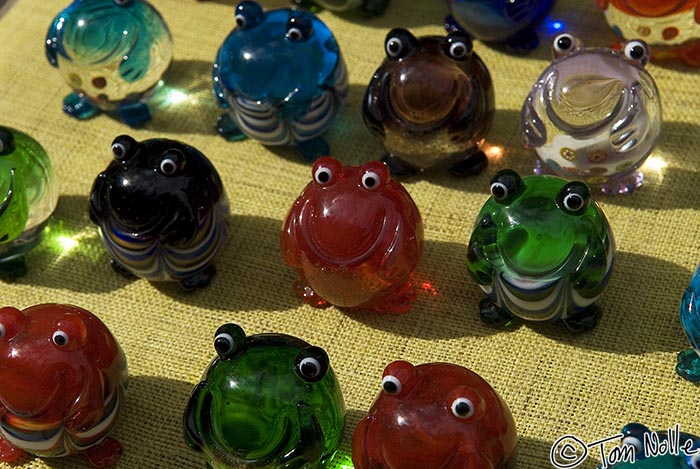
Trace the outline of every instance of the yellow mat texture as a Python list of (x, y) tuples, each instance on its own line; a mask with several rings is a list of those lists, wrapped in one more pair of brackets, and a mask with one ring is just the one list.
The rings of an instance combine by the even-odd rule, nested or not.
[[(628, 421), (639, 421), (659, 430), (680, 423), (682, 429), (700, 435), (700, 389), (675, 376), (675, 354), (688, 346), (678, 319), (678, 304), (700, 254), (700, 217), (698, 213), (700, 78), (698, 71), (679, 65), (648, 65), (661, 90), (664, 113), (663, 130), (643, 187), (629, 197), (598, 197), (613, 227), (618, 249), (614, 275), (603, 297), (603, 318), (594, 331), (576, 337), (558, 325), (497, 330), (480, 323), (476, 307), (482, 295), (465, 268), (466, 247), (475, 216), (487, 197), (489, 179), (499, 169), (507, 167), (530, 173), (535, 157), (519, 143), (519, 112), (529, 89), (550, 59), (549, 43), (554, 36), (543, 30), (543, 46), (527, 57), (513, 56), (477, 41), (474, 48), (488, 65), (495, 84), (497, 113), (487, 143), (505, 149), (481, 176), (461, 180), (440, 174), (405, 183), (424, 217), (426, 242), (416, 281), (432, 283), (434, 291), (421, 291), (411, 311), (401, 316), (346, 313), (334, 308), (319, 310), (303, 305), (290, 290), (295, 274), (283, 264), (278, 243), (280, 227), (291, 204), (311, 178), (310, 166), (301, 162), (293, 149), (266, 148), (254, 141), (228, 143), (214, 133), (213, 124), (219, 113), (210, 88), (210, 71), (217, 48), (233, 26), (233, 1), (152, 0), (173, 32), (175, 60), (166, 78), (168, 85), (187, 94), (180, 102), (161, 102), (153, 121), (141, 130), (132, 130), (105, 115), (81, 123), (62, 114), (60, 101), (70, 90), (45, 59), (43, 43), (50, 21), (67, 3), (59, 0), (18, 0), (7, 5), (0, 20), (0, 124), (26, 131), (40, 141), (53, 159), (60, 195), (49, 239), (29, 255), (29, 274), (17, 282), (0, 284), (1, 303), (22, 308), (45, 302), (72, 303), (93, 311), (109, 326), (127, 354), (131, 378), (127, 405), (114, 434), (125, 446), (120, 468), (181, 468), (205, 466), (202, 456), (187, 449), (182, 437), (182, 413), (191, 390), (214, 355), (212, 335), (221, 323), (235, 321), (249, 333), (280, 332), (295, 335), (327, 350), (344, 392), (349, 415), (337, 467), (348, 465), (352, 432), (377, 395), (384, 366), (396, 358), (418, 363), (440, 361), (462, 364), (484, 377), (509, 404), (518, 426), (520, 468), (548, 468), (551, 443), (569, 432), (588, 442), (614, 434)], [(198, 148), (212, 160), (221, 175), (231, 203), (230, 240), (217, 263), (219, 272), (209, 288), (185, 295), (175, 285), (156, 285), (143, 280), (130, 281), (114, 273), (86, 210), (92, 179), (109, 164), (111, 139), (124, 132), (138, 139), (157, 137), (177, 138)], [(395, 26), (409, 27), (416, 35), (441, 33), (446, 6), (439, 0), (394, 0), (385, 15), (368, 20), (359, 14), (319, 13), (335, 33), (349, 68), (350, 92), (345, 109), (327, 135), (333, 154), (348, 165), (380, 158), (383, 148), (361, 121), (361, 100), (368, 80), (384, 56), (383, 42), (386, 31)], [(615, 39), (592, 0), (559, 0), (552, 13), (588, 45), (609, 45)], [(82, 457), (60, 460), (25, 459), (22, 467), (89, 467)], [(580, 467), (593, 469), (599, 462), (596, 452)], [(262, 2), (265, 7), (287, 6), (283, 0)]]

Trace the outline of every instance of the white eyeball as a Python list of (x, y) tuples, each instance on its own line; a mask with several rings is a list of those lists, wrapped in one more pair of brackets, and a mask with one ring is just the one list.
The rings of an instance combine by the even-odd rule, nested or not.
[(639, 438), (632, 436), (627, 435), (622, 440), (622, 445), (632, 446), (635, 450), (635, 454), (642, 454), (643, 450), (643, 442)]
[(58, 346), (64, 346), (68, 344), (69, 340), (68, 334), (62, 330), (58, 330), (53, 333), (52, 337), (52, 341)]
[(331, 182), (333, 177), (333, 173), (329, 167), (321, 166), (316, 170), (314, 174), (314, 178), (316, 182), (322, 185), (326, 185)]
[(578, 194), (574, 193), (570, 193), (564, 197), (563, 202), (565, 209), (569, 211), (575, 212), (579, 210), (584, 206), (585, 202), (582, 196)]
[(172, 159), (168, 158), (164, 158), (160, 163), (159, 167), (161, 172), (166, 175), (171, 175), (175, 173), (177, 169), (177, 163)]
[(321, 372), (322, 368), (321, 364), (316, 358), (310, 357), (306, 357), (300, 361), (298, 367), (300, 372), (305, 378), (312, 379), (318, 377)]
[(299, 28), (291, 27), (293, 28), (289, 28), (286, 34), (287, 38), (288, 38), (292, 41), (299, 41), (303, 38), (303, 34), (301, 30)]
[(386, 53), (391, 57), (395, 58), (400, 56), (402, 51), (404, 47), (402, 40), (398, 37), (391, 37), (386, 43)]
[(214, 341), (214, 345), (215, 349), (219, 354), (224, 355), (232, 351), (235, 344), (233, 338), (230, 334), (226, 333), (221, 333), (216, 335)]
[(376, 188), (379, 186), (380, 180), (379, 176), (373, 171), (367, 171), (362, 177), (362, 184), (364, 188), (371, 190)]
[(559, 35), (554, 39), (552, 47), (557, 55), (565, 54), (569, 52), (575, 48), (577, 42), (575, 37), (570, 34), (565, 33)]
[(235, 15), (235, 22), (238, 28), (244, 28), (246, 25), (247, 21), (245, 15), (238, 13), (240, 14)]
[(644, 64), (648, 63), (649, 55), (649, 51), (648, 47), (644, 42), (636, 40), (632, 40), (626, 44), (623, 51), (625, 56), (630, 60)]
[(689, 459), (689, 464), (692, 469), (700, 469), (700, 453), (699, 453), (692, 455)]
[(126, 155), (126, 147), (121, 143), (115, 143), (111, 145), (111, 150), (113, 154), (116, 159), (123, 159)]
[(469, 49), (465, 43), (460, 41), (455, 41), (457, 42), (452, 43), (449, 48), (449, 52), (450, 56), (456, 59), (461, 59), (466, 57), (469, 53)]
[(490, 189), (493, 197), (498, 201), (504, 200), (508, 197), (509, 193), (508, 189), (506, 185), (500, 182), (495, 182), (491, 184)]
[(6, 334), (6, 328), (1, 322), (0, 324), (0, 339), (2, 339)]
[(472, 401), (467, 398), (462, 397), (454, 400), (451, 405), (451, 410), (453, 414), (457, 417), (461, 419), (466, 419), (474, 415), (475, 411), (475, 407)]
[(382, 380), (382, 387), (385, 392), (389, 394), (399, 394), (402, 389), (402, 385), (399, 379), (392, 375), (386, 375)]

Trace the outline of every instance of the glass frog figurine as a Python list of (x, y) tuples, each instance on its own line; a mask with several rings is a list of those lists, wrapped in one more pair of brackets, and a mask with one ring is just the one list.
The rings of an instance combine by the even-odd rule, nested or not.
[(219, 118), (217, 130), (225, 139), (234, 140), (250, 137), (266, 145), (295, 145), (301, 157), (309, 162), (329, 153), (329, 147), (321, 137), (339, 113), (348, 91), (347, 71), (338, 45), (329, 28), (312, 13), (289, 8), (266, 11), (256, 2), (244, 1), (237, 5), (235, 11), (236, 28), (227, 36), (217, 54), (213, 74), (214, 91), (220, 105), (227, 112)]
[(480, 211), (468, 247), (467, 266), (471, 276), (488, 296), (479, 305), (482, 320), (492, 325), (508, 325), (513, 317), (536, 322), (561, 320), (573, 332), (593, 329), (599, 318), (598, 300), (610, 278), (615, 252), (615, 245), (612, 232), (604, 213), (591, 198), (588, 186), (580, 181), (568, 182), (556, 176), (528, 176), (521, 178), (516, 172), (506, 169), (498, 172), (491, 181), (491, 196)]
[(127, 365), (123, 351), (107, 327), (92, 313), (76, 306), (57, 304), (41, 304), (22, 310), (12, 307), (0, 307), (0, 441), (0, 462), (15, 463), (27, 453), (42, 457), (56, 457), (82, 453), (94, 467), (106, 467), (116, 464), (122, 452), (121, 443), (107, 435), (114, 427), (124, 403), (127, 380)]
[(688, 380), (694, 383), (700, 383), (700, 266), (698, 266), (692, 276), (690, 283), (688, 287), (683, 295), (680, 307), (680, 320), (687, 338), (693, 348), (682, 351), (678, 354), (676, 370), (679, 375)]
[(536, 172), (550, 172), (568, 179), (581, 179), (605, 193), (629, 193), (642, 184), (643, 176), (638, 170), (654, 148), (659, 138), (662, 117), (660, 96), (654, 80), (644, 67), (649, 57), (648, 46), (642, 41), (629, 41), (620, 52), (609, 48), (584, 48), (578, 39), (569, 34), (561, 34), (554, 39), (553, 47), (555, 59), (539, 77), (525, 101), (521, 113), (521, 136), (525, 146), (536, 150), (539, 159)]
[(49, 158), (42, 146), (30, 136), (18, 130), (0, 126), (0, 276), (10, 280), (23, 276), (26, 272), (25, 254), (39, 243), (42, 233), (57, 204), (58, 192)]
[(366, 91), (363, 106), (364, 121), (372, 132), (382, 139), (386, 152), (384, 160), (395, 177), (406, 177), (431, 167), (446, 166), (456, 177), (478, 174), (487, 164), (487, 158), (479, 148), (491, 127), (494, 114), (494, 91), (488, 68), (473, 50), (472, 42), (464, 33), (454, 32), (445, 37), (425, 36), (417, 38), (404, 28), (390, 30), (385, 39), (386, 58), (374, 74)]
[(144, 125), (152, 117), (146, 101), (172, 61), (173, 47), (170, 32), (160, 14), (145, 0), (75, 0), (55, 17), (48, 31), (46, 41), (46, 54), (50, 64), (57, 68), (66, 82), (74, 91), (63, 100), (63, 110), (67, 115), (80, 119), (86, 119), (102, 111), (114, 116), (127, 125), (137, 127)]
[(307, 303), (315, 307), (334, 306), (351, 309), (368, 309), (378, 313), (402, 313), (408, 310), (417, 296), (411, 278), (423, 251), (423, 227), (419, 211), (409, 194), (400, 183), (392, 179), (386, 166), (379, 162), (371, 162), (363, 166), (344, 166), (332, 157), (324, 157), (317, 160), (312, 169), (313, 181), (307, 185), (290, 210), (281, 233), (281, 250), (286, 264), (297, 270), (299, 277), (294, 286), (295, 293)]
[(394, 361), (386, 366), (382, 380), (382, 390), (369, 411), (356, 428), (352, 442), (352, 459), (356, 469), (372, 469), (376, 468), (397, 469), (427, 467), (447, 469), (478, 468), (509, 469), (515, 467), (517, 436), (515, 422), (507, 405), (484, 379), (465, 367), (447, 363), (430, 363), (415, 366), (405, 361)]
[(293, 4), (306, 8), (313, 9), (324, 8), (334, 12), (344, 12), (355, 9), (360, 9), (366, 14), (372, 16), (382, 14), (388, 5), (389, 0), (291, 0)]
[(90, 219), (98, 226), (103, 243), (111, 258), (112, 266), (120, 273), (133, 275), (153, 281), (175, 281), (185, 291), (207, 286), (216, 271), (213, 261), (224, 245), (227, 238), (228, 201), (220, 177), (211, 162), (197, 149), (181, 142), (165, 139), (151, 139), (138, 142), (128, 135), (121, 135), (114, 140), (111, 147), (113, 160), (94, 182), (90, 196)]
[(637, 37), (645, 40), (651, 46), (651, 60), (656, 61), (678, 59), (691, 66), (700, 67), (700, 0), (597, 0), (598, 6), (604, 11), (607, 22), (622, 41)]
[(340, 387), (325, 351), (298, 338), (284, 334), (270, 333), (247, 336), (237, 324), (224, 324), (215, 332), (214, 345), (217, 355), (206, 370), (200, 383), (194, 388), (184, 415), (185, 440), (190, 447), (204, 453), (208, 466), (214, 469), (254, 467), (263, 469), (288, 468), (320, 468), (331, 460), (341, 442), (345, 420), (345, 407)]
[(445, 24), (447, 31), (461, 30), (484, 42), (505, 44), (508, 48), (516, 51), (527, 52), (535, 48), (540, 44), (536, 29), (540, 21), (546, 16), (553, 6), (554, 0), (447, 0), (450, 14), (446, 19)]
[(622, 430), (622, 447), (630, 447), (626, 454), (633, 454), (631, 458), (610, 464), (600, 465), (597, 469), (696, 469), (700, 467), (700, 438), (691, 434), (680, 431), (680, 426), (660, 431), (653, 431), (640, 423), (629, 423)]

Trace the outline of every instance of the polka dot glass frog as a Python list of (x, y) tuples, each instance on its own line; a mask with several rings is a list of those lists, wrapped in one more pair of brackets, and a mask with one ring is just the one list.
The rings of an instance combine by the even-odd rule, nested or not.
[(56, 304), (41, 304), (22, 310), (12, 307), (0, 308), (0, 416), (0, 462), (16, 462), (28, 453), (42, 457), (59, 457), (82, 453), (94, 467), (107, 467), (115, 464), (123, 451), (120, 443), (108, 435), (115, 425), (123, 407), (127, 382), (127, 366), (123, 351), (107, 327), (92, 313), (76, 306)]
[(331, 31), (312, 13), (294, 9), (281, 9), (266, 11), (256, 2), (245, 1), (238, 4), (235, 11), (236, 28), (227, 36), (217, 54), (213, 75), (214, 91), (221, 107), (227, 111), (219, 120), (217, 129), (224, 138), (235, 140), (249, 136), (267, 145), (294, 145), (304, 159), (312, 161), (320, 156), (329, 154), (329, 147), (321, 138), (341, 108), (348, 91), (347, 73), (338, 45)]
[(327, 9), (334, 12), (344, 12), (356, 9), (360, 9), (365, 13), (369, 15), (377, 15), (382, 13), (387, 7), (389, 0), (303, 0), (292, 0), (292, 3), (313, 10), (319, 7)]
[(691, 66), (700, 67), (700, 0), (597, 0), (598, 6), (604, 10), (607, 22), (622, 41), (638, 37), (644, 39), (651, 47), (652, 52), (651, 56), (653, 61), (660, 60), (678, 59)]
[(490, 73), (478, 55), (473, 52), (472, 41), (462, 32), (453, 32), (446, 37), (432, 36), (414, 37), (407, 29), (395, 28), (388, 33), (385, 40), (386, 59), (376, 71), (368, 85), (363, 104), (363, 114), (365, 122), (372, 132), (381, 138), (386, 152), (384, 160), (395, 177), (405, 177), (429, 168), (444, 166), (457, 177), (478, 174), (487, 164), (487, 158), (479, 148), (491, 127), (494, 113), (494, 93)]
[(382, 381), (382, 391), (374, 402), (367, 416), (360, 421), (354, 433), (352, 445), (352, 458), (356, 469), (373, 469), (377, 468), (396, 469), (438, 468), (447, 469), (515, 469), (517, 436), (515, 423), (508, 407), (489, 384), (473, 371), (458, 365), (443, 363), (431, 363), (414, 366), (406, 361), (394, 361), (385, 368)]
[(367, 309), (380, 313), (392, 312), (401, 313), (408, 311), (416, 296), (411, 279), (423, 251), (423, 227), (419, 211), (408, 193), (401, 184), (391, 178), (386, 165), (374, 161), (363, 166), (344, 166), (332, 157), (324, 157), (316, 161), (312, 171), (313, 178), (291, 208), (281, 233), (281, 248), (285, 263), (298, 271), (299, 278), (294, 287), (295, 293), (307, 303), (316, 307), (335, 306), (354, 309)]
[(590, 190), (584, 182), (568, 182), (555, 176), (529, 176), (522, 178), (512, 170), (501, 170), (491, 180), (491, 196), (480, 211), (468, 247), (467, 265), (471, 276), (488, 296), (480, 304), (480, 315), (485, 322), (496, 325), (507, 325), (513, 317), (536, 322), (561, 320), (572, 332), (594, 328), (599, 318), (598, 300), (610, 278), (615, 251), (613, 235), (604, 213), (590, 197)]
[(216, 331), (214, 345), (217, 355), (205, 372), (202, 380), (193, 390), (184, 416), (185, 438), (189, 446), (204, 453), (208, 466), (215, 469), (252, 467), (259, 468), (320, 468), (330, 461), (341, 442), (345, 418), (345, 409), (340, 387), (325, 351), (298, 338), (282, 334), (271, 333), (246, 336), (241, 328), (234, 324), (225, 324)]
[(690, 283), (688, 287), (683, 295), (680, 307), (680, 320), (686, 336), (692, 347), (678, 354), (676, 370), (679, 375), (692, 382), (696, 383), (700, 383), (700, 266), (698, 266), (692, 276)]
[(25, 254), (39, 243), (42, 233), (57, 204), (58, 195), (50, 160), (42, 146), (30, 136), (18, 130), (0, 126), (0, 276), (12, 279), (26, 274)]
[(536, 48), (540, 42), (535, 28), (552, 8), (554, 0), (447, 0), (451, 15), (446, 18), (446, 27), (448, 31), (461, 30), (484, 42), (502, 43), (512, 50), (526, 52)]
[(536, 172), (551, 172), (564, 178), (585, 180), (588, 184), (607, 193), (629, 193), (642, 184), (643, 176), (638, 170), (655, 147), (661, 130), (661, 104), (658, 90), (652, 77), (643, 68), (649, 59), (648, 45), (641, 41), (629, 41), (621, 51), (605, 48), (582, 48), (580, 41), (570, 34), (562, 34), (555, 38), (553, 44), (555, 59), (537, 79), (521, 110), (522, 139), (525, 146), (536, 150), (539, 160)]
[(48, 31), (46, 41), (46, 53), (50, 64), (56, 67), (66, 82), (74, 91), (63, 100), (63, 109), (66, 114), (79, 119), (86, 119), (101, 111), (114, 115), (127, 125), (138, 127), (144, 124), (152, 117), (145, 101), (152, 92), (172, 60), (172, 41), (169, 30), (159, 13), (146, 0), (75, 0), (55, 17)]

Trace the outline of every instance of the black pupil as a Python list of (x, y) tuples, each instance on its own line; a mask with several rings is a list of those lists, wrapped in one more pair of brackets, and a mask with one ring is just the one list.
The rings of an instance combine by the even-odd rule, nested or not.
[(368, 187), (373, 187), (376, 185), (376, 181), (375, 178), (370, 176), (365, 178), (365, 185)]
[(396, 39), (392, 39), (391, 41), (390, 39), (388, 46), (391, 53), (396, 54), (400, 51), (401, 45), (400, 40)]
[(630, 51), (630, 56), (634, 59), (639, 59), (643, 57), (644, 55), (644, 51), (643, 47), (637, 45), (637, 46), (632, 47)]
[(501, 199), (505, 198), (506, 194), (506, 190), (505, 187), (499, 184), (496, 184), (492, 186), (492, 193), (495, 198), (500, 200)]
[(318, 370), (316, 366), (313, 362), (307, 361), (301, 364), (301, 373), (305, 376), (310, 377), (314, 377), (318, 374)]
[(171, 173), (173, 172), (175, 168), (174, 163), (170, 162), (164, 162), (162, 166), (163, 171), (167, 173)]
[(239, 16), (240, 17), (236, 17), (236, 23), (238, 27), (243, 27), (245, 24), (245, 20), (244, 18)]
[(330, 175), (328, 171), (320, 171), (317, 177), (319, 182), (322, 183), (327, 183), (330, 179)]
[(582, 206), (583, 202), (581, 197), (577, 195), (570, 195), (568, 198), (568, 204), (570, 209), (576, 210), (580, 208)]
[(388, 393), (392, 394), (397, 392), (398, 388), (395, 382), (391, 381), (385, 381), (383, 385), (384, 390)]
[(466, 50), (466, 49), (463, 45), (459, 44), (453, 46), (452, 51), (454, 56), (460, 57), (464, 55)]
[(571, 39), (568, 37), (562, 37), (564, 38), (560, 38), (557, 42), (557, 46), (561, 49), (563, 50), (567, 50), (571, 47), (572, 43)]
[(218, 352), (223, 353), (228, 352), (231, 347), (231, 344), (229, 340), (225, 337), (219, 337), (215, 339), (215, 343), (214, 344), (215, 348)]
[(460, 402), (455, 406), (455, 410), (458, 415), (463, 416), (468, 415), (471, 410), (471, 408), (469, 404), (465, 402)]
[(118, 157), (123, 157), (124, 152), (124, 148), (122, 145), (118, 144), (113, 146), (113, 153)]
[(57, 334), (55, 337), (55, 343), (60, 346), (65, 345), (66, 341), (66, 337), (60, 334)]
[(298, 30), (294, 29), (289, 32), (290, 39), (297, 40), (299, 39), (301, 34), (300, 33)]

